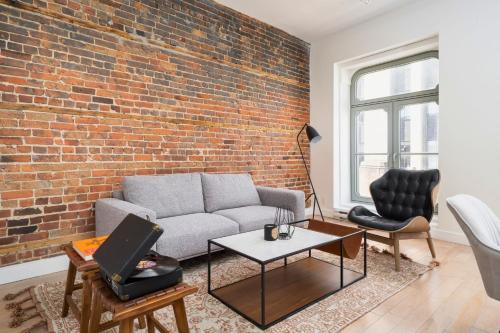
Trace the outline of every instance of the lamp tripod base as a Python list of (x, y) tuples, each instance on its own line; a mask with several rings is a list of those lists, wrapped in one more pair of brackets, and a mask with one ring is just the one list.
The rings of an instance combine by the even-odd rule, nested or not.
[(309, 200), (312, 197), (310, 196), (314, 196), (313, 203), (313, 210), (312, 219), (316, 218), (315, 217), (315, 208), (317, 203), (318, 208), (322, 221), (325, 221), (320, 205), (318, 200), (317, 199), (315, 192), (311, 192), (306, 198), (305, 201)]

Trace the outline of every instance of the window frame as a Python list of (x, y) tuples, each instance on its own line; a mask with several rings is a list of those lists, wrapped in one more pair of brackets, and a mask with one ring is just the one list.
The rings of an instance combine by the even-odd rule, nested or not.
[[(399, 146), (400, 135), (399, 112), (404, 105), (434, 102), (439, 105), (439, 82), (435, 88), (421, 91), (365, 100), (361, 101), (356, 98), (357, 83), (360, 77), (365, 74), (403, 65), (426, 59), (433, 58), (439, 59), (439, 51), (429, 51), (425, 52), (391, 61), (360, 69), (354, 73), (351, 79), (350, 100), (350, 169), (351, 201), (362, 203), (373, 204), (373, 199), (361, 196), (358, 192), (357, 156), (362, 155), (377, 155), (375, 154), (362, 154), (357, 152), (356, 116), (359, 112), (368, 110), (383, 109), (387, 111), (388, 125), (388, 149), (387, 154), (378, 154), (388, 156), (388, 169), (399, 167), (400, 163), (400, 157)], [(439, 156), (439, 153), (411, 153), (414, 155), (418, 154), (425, 155), (435, 155)]]

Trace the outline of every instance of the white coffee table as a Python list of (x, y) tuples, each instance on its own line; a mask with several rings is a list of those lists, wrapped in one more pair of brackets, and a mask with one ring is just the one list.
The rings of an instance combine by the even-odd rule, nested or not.
[[(343, 264), (342, 241), (347, 238), (367, 232), (363, 230), (357, 231), (349, 235), (340, 237), (333, 235), (296, 227), (293, 237), (288, 240), (264, 241), (264, 230), (259, 230), (208, 240), (208, 293), (245, 318), (260, 328), (265, 329), (275, 324), (366, 276), (366, 265), (365, 263), (363, 272), (356, 272), (345, 268)], [(211, 260), (212, 244), (242, 256), (260, 264), (261, 268), (260, 274), (215, 289), (211, 289)], [(313, 257), (310, 250), (337, 242), (340, 250), (340, 264), (338, 265)], [(309, 256), (288, 264), (287, 257), (303, 252), (308, 252)], [(274, 269), (265, 271), (265, 264), (284, 259), (284, 265)], [(366, 248), (363, 255), (366, 263)]]

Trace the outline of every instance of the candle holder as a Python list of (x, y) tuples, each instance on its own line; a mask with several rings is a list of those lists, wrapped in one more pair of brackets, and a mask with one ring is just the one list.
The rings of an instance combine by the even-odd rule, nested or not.
[(295, 230), (295, 226), (290, 224), (294, 221), (294, 215), (292, 211), (282, 208), (277, 207), (275, 215), (274, 223), (278, 230), (278, 238), (281, 240), (287, 240), (291, 239), (293, 235)]
[(277, 226), (274, 224), (265, 224), (264, 227), (264, 239), (267, 241), (273, 241), (277, 240), (279, 236), (279, 232)]

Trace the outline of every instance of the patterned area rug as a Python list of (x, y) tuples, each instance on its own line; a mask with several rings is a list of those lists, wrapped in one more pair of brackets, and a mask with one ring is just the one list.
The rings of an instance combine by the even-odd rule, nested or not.
[[(411, 283), (431, 268), (408, 260), (401, 260), (401, 273), (394, 272), (394, 259), (392, 255), (370, 250), (368, 254), (368, 277), (363, 279), (266, 330), (270, 332), (337, 332), (351, 323)], [(205, 257), (183, 263), (184, 271), (184, 281), (199, 287), (198, 293), (185, 298), (190, 328), (192, 332), (260, 332), (262, 331), (212, 297), (207, 294), (207, 267)], [(36, 286), (30, 291), (40, 315), (47, 320), (49, 331), (60, 333), (79, 332), (79, 324), (71, 314), (65, 318), (60, 318), (64, 288), (64, 282), (48, 283)], [(213, 287), (217, 287), (219, 283), (227, 284), (259, 273), (260, 269), (258, 265), (244, 258), (232, 254), (220, 253), (213, 256)], [(171, 332), (176, 332), (173, 311), (169, 308), (156, 311), (155, 315)], [(356, 260), (345, 260), (346, 267), (362, 272), (363, 261), (361, 252)], [(338, 257), (319, 251), (313, 251), (313, 256), (332, 262), (338, 262)], [(290, 263), (308, 254), (300, 254), (288, 259)], [(274, 267), (283, 263), (274, 263)], [(79, 299), (77, 292), (73, 295)], [(274, 268), (272, 263), (268, 269)], [(117, 332), (117, 329), (109, 331)]]

